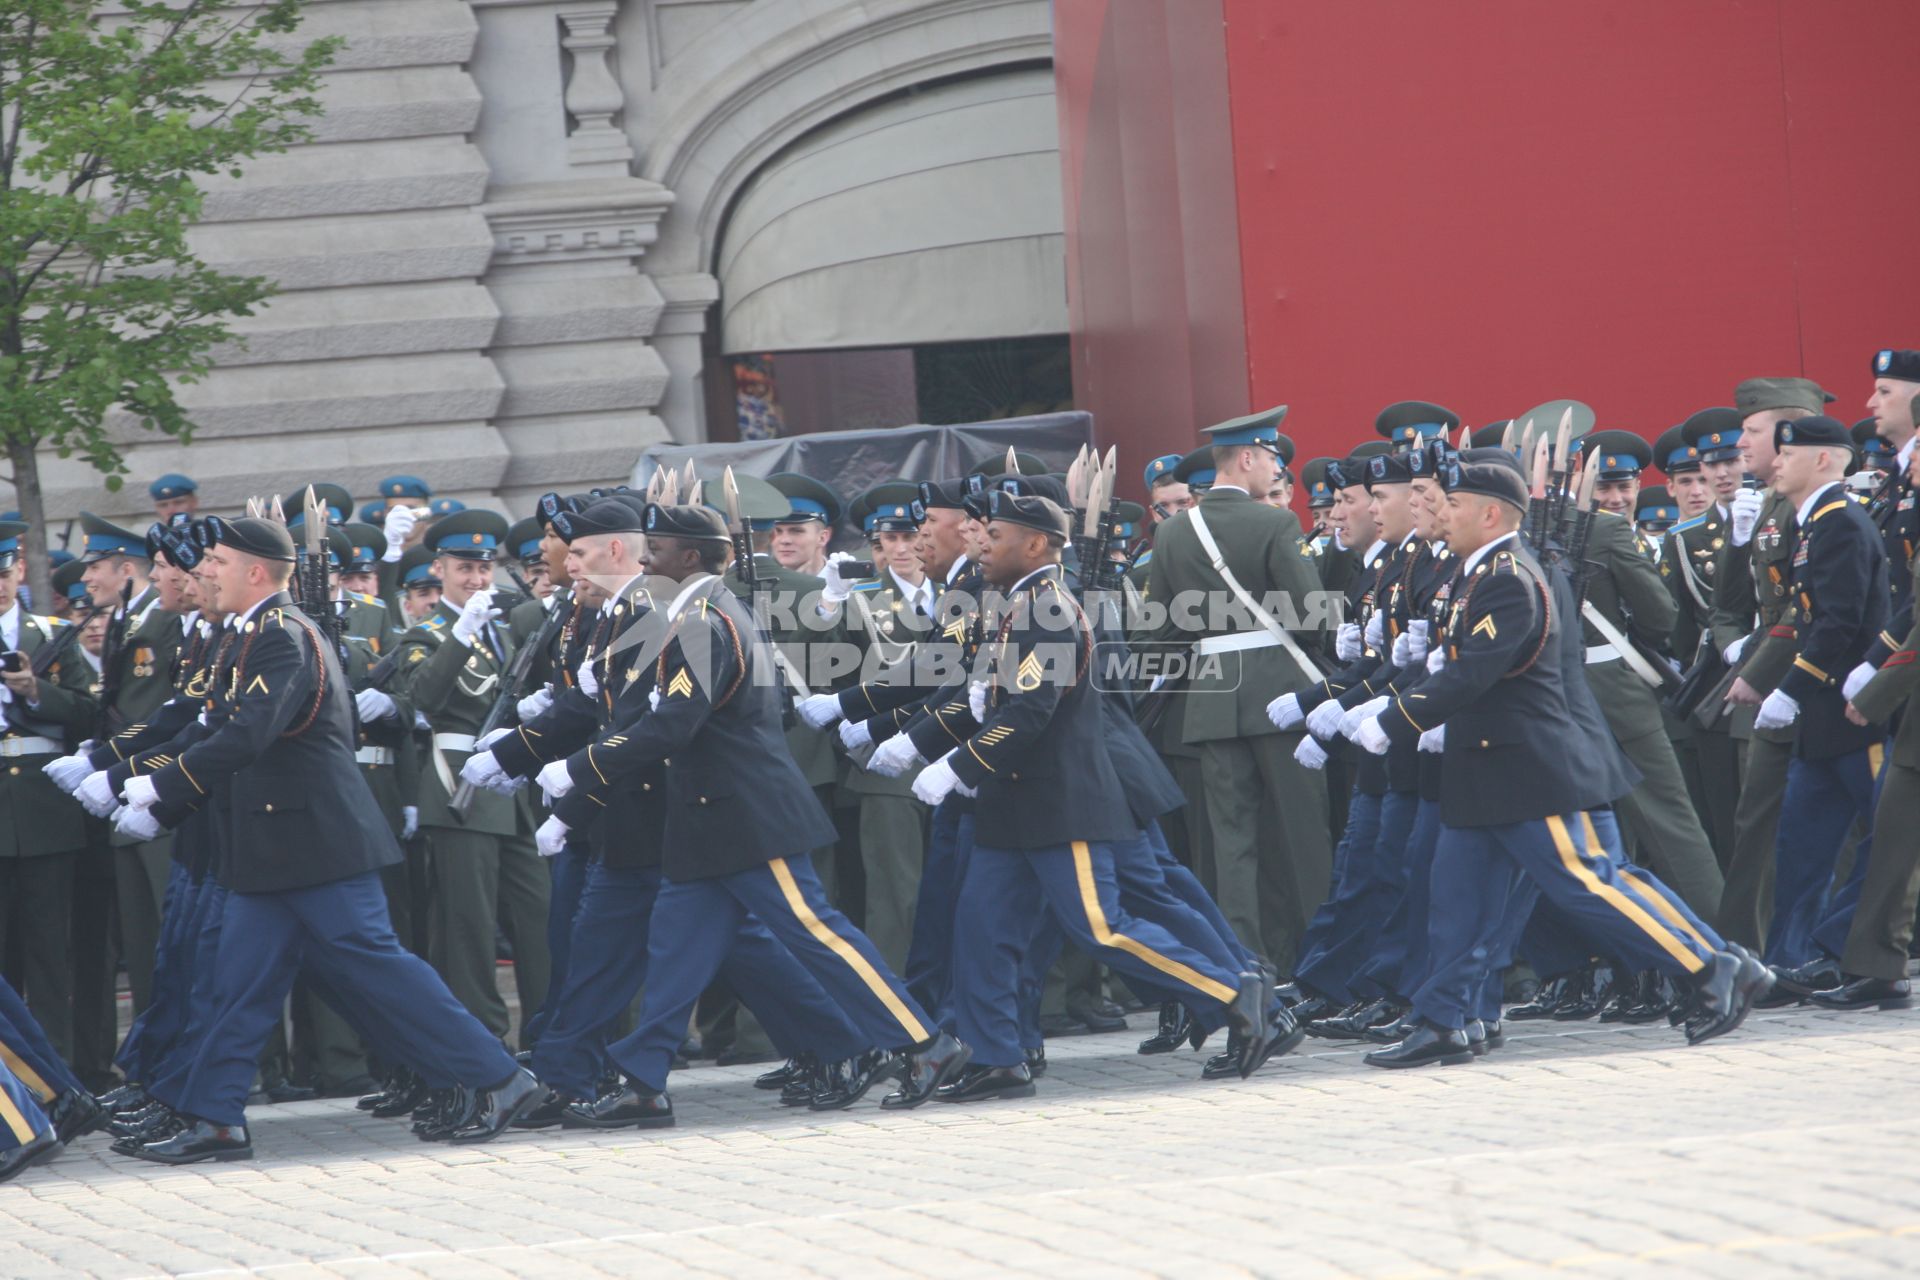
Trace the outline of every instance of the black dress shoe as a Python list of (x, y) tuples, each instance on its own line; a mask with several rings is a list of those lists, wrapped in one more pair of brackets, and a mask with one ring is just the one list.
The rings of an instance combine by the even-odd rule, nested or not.
[(1324, 1018), (1338, 1012), (1338, 1008), (1330, 998), (1311, 993), (1303, 1000), (1287, 1005), (1289, 1011), (1297, 1023), (1303, 1027), (1318, 1019)]
[(1437, 1028), (1423, 1022), (1419, 1028), (1399, 1044), (1369, 1053), (1364, 1057), (1367, 1064), (1385, 1068), (1412, 1068), (1436, 1062), (1449, 1065), (1471, 1063), (1475, 1057), (1464, 1030)]
[(1817, 992), (1840, 986), (1846, 979), (1837, 962), (1824, 956), (1796, 968), (1774, 967), (1774, 984), (1770, 993), (1757, 1003), (1757, 1007), (1769, 1009), (1805, 1003)]
[(1310, 997), (1307, 991), (1296, 980), (1277, 985), (1274, 989), (1274, 996), (1290, 1009), (1295, 1008)]
[(955, 1079), (971, 1058), (971, 1049), (949, 1033), (942, 1031), (929, 1045), (907, 1054), (901, 1089), (886, 1096), (881, 1103), (883, 1109), (909, 1109), (920, 1106), (930, 1099), (938, 1087)]
[(1685, 1023), (1685, 1031), (1689, 1044), (1699, 1044), (1736, 1029), (1753, 1006), (1767, 995), (1774, 980), (1773, 972), (1748, 953), (1718, 952), (1704, 969), (1695, 976), (1696, 1014)]
[(934, 1096), (940, 1101), (958, 1103), (1029, 1097), (1035, 1095), (1035, 1086), (1027, 1066), (1023, 1063), (1008, 1067), (971, 1066), (954, 1081), (939, 1088)]
[(1236, 1030), (1229, 1028), (1227, 1044), (1224, 1052), (1210, 1056), (1204, 1063), (1201, 1078), (1209, 1080), (1238, 1077), (1241, 1057), (1241, 1034)]
[(1565, 996), (1549, 1017), (1555, 1021), (1579, 1021), (1594, 1018), (1600, 1011), (1601, 1002), (1595, 969), (1589, 968), (1577, 973), (1570, 978)]
[(426, 1103), (432, 1091), (426, 1082), (409, 1071), (404, 1079), (389, 1087), (391, 1091), (368, 1108), (370, 1114), (377, 1118), (394, 1118), (409, 1115)]
[[(821, 1085), (822, 1079), (829, 1071), (831, 1065), (813, 1061), (806, 1072), (793, 1075), (782, 1088), (779, 1100), (782, 1106), (796, 1107), (809, 1105)], [(616, 1081), (608, 1088), (618, 1088)], [(603, 1088), (602, 1093), (609, 1091)]]
[(317, 1091), (310, 1087), (283, 1082), (269, 1087), (263, 1093), (268, 1104), (282, 1104), (312, 1100), (317, 1097)]
[(209, 1161), (227, 1162), (253, 1159), (253, 1151), (245, 1125), (218, 1125), (196, 1119), (188, 1122), (176, 1133), (164, 1139), (137, 1147), (131, 1153), (135, 1158), (163, 1164), (180, 1165)]
[(101, 1094), (98, 1099), (103, 1108), (110, 1112), (125, 1110), (136, 1110), (145, 1105), (150, 1100), (143, 1086), (137, 1083), (128, 1082)]
[(831, 1065), (830, 1071), (818, 1078), (826, 1082), (822, 1087), (817, 1087), (809, 1102), (810, 1109), (817, 1111), (840, 1110), (854, 1106), (880, 1081), (898, 1078), (904, 1069), (900, 1056), (877, 1050), (872, 1050), (854, 1059)]
[(511, 1127), (518, 1130), (538, 1130), (557, 1127), (561, 1124), (564, 1111), (578, 1100), (548, 1088), (542, 1097), (533, 1106), (511, 1122)]
[(1541, 983), (1532, 999), (1508, 1008), (1505, 1013), (1505, 1019), (1520, 1021), (1549, 1019), (1566, 998), (1572, 979), (1568, 976), (1560, 976)]
[(1025, 1049), (1025, 1063), (1031, 1077), (1036, 1080), (1046, 1074), (1048, 1065), (1044, 1047)]
[[(1249, 1052), (1222, 1054), (1233, 1059), (1234, 1072), (1245, 1079), (1271, 1059), (1291, 1052), (1305, 1040), (1306, 1033), (1285, 1009), (1276, 1006), (1269, 1026), (1262, 1041)], [(1220, 1077), (1207, 1074), (1204, 1067), (1202, 1079)]]
[(1182, 1003), (1170, 1002), (1160, 1005), (1156, 1033), (1140, 1043), (1137, 1052), (1142, 1055), (1153, 1055), (1172, 1052), (1187, 1041), (1191, 1016)]
[(1848, 1011), (1875, 1008), (1886, 1010), (1910, 1008), (1912, 1001), (1910, 983), (1906, 978), (1890, 979), (1854, 977), (1833, 988), (1816, 992), (1810, 997), (1813, 1004), (1823, 1008)]
[(30, 1141), (0, 1155), (0, 1183), (5, 1183), (19, 1176), (31, 1167), (50, 1159), (61, 1150), (61, 1143), (52, 1131), (34, 1136)]
[(148, 1143), (170, 1137), (187, 1127), (189, 1122), (179, 1115), (170, 1113), (166, 1118), (130, 1136), (116, 1139), (109, 1149), (116, 1154), (130, 1157), (137, 1150)]
[(1618, 972), (1609, 980), (1600, 997), (1599, 1021), (1603, 1023), (1621, 1023), (1625, 1021), (1629, 1011), (1639, 1003), (1639, 992), (1637, 976)]
[(396, 1067), (379, 1088), (356, 1100), (356, 1110), (370, 1112), (393, 1096), (396, 1091), (403, 1087), (403, 1081), (412, 1075), (406, 1068)]
[(1502, 1022), (1498, 1020), (1483, 1022), (1486, 1033), (1486, 1047), (1489, 1052), (1503, 1046), (1507, 1040)]
[(1667, 989), (1661, 975), (1655, 971), (1647, 971), (1638, 975), (1635, 982), (1634, 997), (1624, 1010), (1620, 1020), (1628, 1025), (1643, 1025), (1659, 1021), (1668, 1014)]
[(70, 1090), (56, 1097), (48, 1115), (54, 1126), (58, 1142), (65, 1146), (88, 1134), (104, 1129), (110, 1118), (93, 1095), (83, 1090)]
[(1069, 999), (1066, 1006), (1066, 1015), (1080, 1022), (1089, 1034), (1102, 1034), (1127, 1030), (1126, 1019), (1119, 1007), (1103, 999)]
[(434, 1140), (463, 1122), (472, 1105), (471, 1095), (465, 1088), (455, 1085), (430, 1091), (426, 1101), (414, 1111), (411, 1131), (422, 1140)]
[(1363, 1037), (1370, 1042), (1382, 1044), (1391, 1044), (1399, 1042), (1412, 1032), (1420, 1020), (1409, 1010), (1393, 1021), (1368, 1028)]
[(1093, 1034), (1092, 1029), (1082, 1020), (1065, 1013), (1042, 1014), (1039, 1020), (1039, 1029), (1044, 1037), (1050, 1039)]
[(475, 1107), (465, 1121), (449, 1133), (446, 1140), (455, 1145), (474, 1145), (491, 1141), (522, 1115), (539, 1105), (547, 1091), (529, 1071), (521, 1066), (505, 1081), (478, 1091), (475, 1097)]
[(1402, 1010), (1395, 1002), (1384, 996), (1360, 1003), (1339, 1014), (1322, 1019), (1309, 1028), (1309, 1033), (1323, 1038), (1352, 1041), (1366, 1039), (1368, 1030), (1399, 1020)]
[(1468, 1022), (1464, 1029), (1470, 1051), (1476, 1057), (1484, 1056), (1488, 1051), (1486, 1029), (1483, 1021), (1476, 1019)]
[(811, 1053), (803, 1053), (789, 1059), (781, 1066), (755, 1078), (754, 1088), (764, 1090), (784, 1090), (789, 1081), (797, 1075), (803, 1078), (811, 1076), (816, 1060)]
[(607, 1130), (626, 1128), (671, 1128), (675, 1122), (670, 1097), (664, 1092), (656, 1093), (629, 1082), (593, 1101), (577, 1104), (567, 1109), (562, 1118), (562, 1128)]
[(165, 1104), (156, 1101), (139, 1112), (124, 1118), (109, 1120), (105, 1127), (108, 1133), (116, 1139), (132, 1139), (143, 1142), (150, 1139), (154, 1133), (179, 1119), (177, 1114)]

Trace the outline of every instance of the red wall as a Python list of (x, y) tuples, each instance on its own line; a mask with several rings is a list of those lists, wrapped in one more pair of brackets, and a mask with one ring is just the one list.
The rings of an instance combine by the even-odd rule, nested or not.
[(1654, 435), (1754, 374), (1806, 373), (1839, 394), (1838, 416), (1862, 417), (1871, 353), (1883, 345), (1920, 346), (1920, 170), (1901, 143), (1920, 113), (1920, 82), (1905, 51), (1920, 45), (1920, 4), (1910, 0), (1610, 0), (1582, 5), (1515, 0), (1059, 0), (1056, 21), (1078, 404), (1130, 460), (1192, 446), (1198, 425), (1279, 401), (1303, 456), (1342, 451), (1368, 434), (1377, 408), (1400, 398), (1438, 399), (1478, 424), (1562, 395), (1592, 402), (1602, 423)]

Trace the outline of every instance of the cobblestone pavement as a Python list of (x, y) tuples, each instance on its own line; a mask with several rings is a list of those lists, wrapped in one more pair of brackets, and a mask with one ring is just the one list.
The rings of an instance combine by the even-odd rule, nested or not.
[(427, 1145), (336, 1100), (254, 1110), (255, 1162), (170, 1169), (115, 1159), (97, 1137), (0, 1191), (0, 1273), (10, 1278), (256, 1275), (275, 1277), (714, 1276), (1197, 1276), (1708, 1275), (1910, 1276), (1920, 1244), (1919, 1015), (1757, 1013), (1738, 1034), (1692, 1050), (1667, 1028), (1515, 1025), (1507, 1048), (1473, 1065), (1388, 1074), (1317, 1042), (1244, 1082), (1201, 1083), (1198, 1056), (1135, 1057), (1136, 1033), (1052, 1042), (1052, 1070), (1035, 1099), (886, 1115), (873, 1104), (828, 1116), (782, 1110), (748, 1085), (757, 1068), (698, 1068), (673, 1077), (680, 1127), (660, 1134), (517, 1134), (480, 1149)]

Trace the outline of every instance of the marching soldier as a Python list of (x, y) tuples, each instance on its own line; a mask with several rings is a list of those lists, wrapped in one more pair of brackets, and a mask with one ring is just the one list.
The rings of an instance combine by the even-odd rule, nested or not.
[[(150, 581), (152, 566), (144, 539), (91, 514), (82, 512), (84, 578), (95, 606), (115, 611), (110, 627), (110, 663), (103, 672), (102, 711), (106, 731), (92, 736), (103, 740), (142, 722), (173, 694), (170, 672), (183, 639), (180, 590), (185, 576), (162, 572), (160, 585)], [(113, 838), (122, 961), (126, 966), (136, 1013), (151, 1000), (154, 959), (172, 851), (170, 834), (138, 842), (116, 831)]]
[[(1748, 734), (1735, 820), (1734, 854), (1726, 873), (1726, 888), (1718, 918), (1729, 938), (1751, 948), (1762, 947), (1773, 904), (1775, 835), (1793, 746), (1792, 727), (1761, 728), (1754, 726), (1754, 710), (1793, 663), (1792, 628), (1787, 621), (1794, 549), (1798, 531), (1795, 504), (1768, 488), (1738, 490), (1729, 505), (1729, 535), (1717, 566), (1712, 632), (1726, 662), (1737, 671), (1726, 697), (1737, 705), (1732, 732)], [(1809, 379), (1788, 377), (1748, 379), (1736, 388), (1735, 409), (1743, 416), (1739, 446), (1745, 472), (1762, 486), (1770, 484), (1775, 462), (1774, 425), (1822, 413), (1826, 402), (1823, 390)]]
[[(1169, 713), (1180, 717), (1180, 741), (1199, 748), (1215, 873), (1212, 889), (1242, 942), (1268, 958), (1283, 974), (1290, 970), (1309, 917), (1326, 893), (1331, 872), (1325, 781), (1293, 759), (1303, 734), (1277, 729), (1265, 709), (1278, 696), (1304, 688), (1320, 674), (1305, 650), (1320, 647), (1308, 610), (1320, 585), (1295, 515), (1252, 501), (1272, 487), (1279, 463), (1276, 440), (1284, 406), (1205, 429), (1212, 451), (1213, 483), (1196, 507), (1159, 527), (1147, 596), (1168, 609), (1150, 639), (1190, 644), (1204, 662)], [(1297, 617), (1283, 622), (1266, 615), (1259, 603), (1277, 597), (1292, 602)], [(1216, 603), (1198, 619), (1179, 605), (1182, 600)], [(1187, 473), (1190, 486), (1201, 480), (1196, 466)]]
[(549, 874), (534, 849), (519, 806), (512, 797), (479, 792), (464, 817), (448, 807), (458, 774), (493, 703), (513, 649), (493, 606), (493, 558), (509, 526), (495, 513), (475, 510), (458, 513), (436, 523), (426, 538), (443, 597), (432, 613), (402, 636), (396, 677), (400, 689), (431, 725), (431, 739), (421, 771), (417, 804), (428, 844), (431, 881), (429, 955), (457, 998), (498, 1037), (509, 1032), (508, 1012), (495, 986), (494, 926), (497, 920), (514, 946), (515, 978), (524, 1018), (532, 1018), (544, 999), (549, 978), (546, 933), (550, 891)]
[(8, 956), (9, 975), (62, 1058), (70, 1057), (74, 1046), (72, 925), (76, 868), (87, 842), (84, 811), (68, 801), (42, 770), (86, 735), (97, 716), (90, 670), (79, 650), (73, 624), (29, 613), (16, 598), (21, 579), (20, 540), (29, 527), (21, 522), (0, 521), (0, 705), (0, 844), (0, 956)]
[(1920, 542), (1920, 492), (1907, 476), (1916, 436), (1916, 405), (1920, 405), (1920, 351), (1884, 349), (1876, 354), (1873, 364), (1875, 383), (1868, 405), (1874, 416), (1876, 433), (1894, 452), (1893, 464), (1887, 477), (1873, 493), (1869, 509), (1891, 567), (1893, 608), (1897, 611), (1908, 604), (1909, 577), (1905, 570)]

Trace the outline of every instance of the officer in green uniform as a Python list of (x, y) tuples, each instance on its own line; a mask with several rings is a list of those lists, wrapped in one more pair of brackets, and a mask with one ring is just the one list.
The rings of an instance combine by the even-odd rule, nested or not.
[(84, 738), (98, 711), (89, 691), (91, 671), (77, 647), (73, 624), (27, 612), (16, 597), (24, 572), (18, 556), (27, 524), (0, 520), (0, 687), (0, 851), (0, 956), (9, 957), (8, 976), (64, 1059), (73, 1049), (71, 924), (76, 867), (86, 844), (85, 814), (44, 774), (44, 766)]
[[(1740, 415), (1728, 406), (1699, 411), (1661, 438), (1658, 448), (1681, 519), (1667, 531), (1660, 568), (1679, 611), (1672, 639), (1672, 652), (1691, 671), (1704, 665), (1710, 673), (1725, 668), (1711, 630), (1719, 561), (1727, 539), (1726, 512), (1716, 500), (1704, 467), (1709, 458), (1716, 462), (1738, 454)], [(1731, 864), (1740, 780), (1739, 745), (1732, 733), (1732, 716), (1723, 700), (1707, 699), (1686, 721), (1673, 724), (1677, 752), (1697, 811), (1723, 870)]]
[[(1794, 633), (1788, 616), (1797, 525), (1795, 504), (1768, 488), (1739, 490), (1728, 506), (1729, 537), (1717, 565), (1712, 631), (1727, 663), (1738, 671), (1726, 695), (1737, 705), (1732, 732), (1748, 734), (1735, 817), (1734, 853), (1727, 870), (1719, 923), (1728, 939), (1761, 951), (1772, 912), (1776, 828), (1795, 736), (1794, 728), (1756, 729), (1753, 711), (1776, 686), (1795, 657)], [(1825, 394), (1817, 383), (1797, 376), (1747, 379), (1736, 388), (1735, 407), (1742, 419), (1739, 447), (1747, 476), (1763, 486), (1770, 484), (1775, 457), (1774, 426), (1777, 421), (1803, 418), (1824, 412)]]
[(458, 999), (496, 1035), (507, 1036), (510, 1015), (496, 988), (494, 930), (497, 922), (514, 946), (515, 978), (523, 1018), (531, 1018), (544, 1000), (549, 977), (546, 932), (550, 882), (516, 798), (480, 790), (463, 818), (447, 804), (512, 655), (511, 642), (493, 607), (493, 559), (509, 529), (506, 520), (495, 513), (470, 509), (439, 520), (425, 538), (444, 594), (432, 613), (402, 636), (396, 681), (428, 723), (432, 732), (422, 769), (417, 803), (427, 840), (431, 884), (428, 957)]
[[(1325, 781), (1293, 758), (1304, 733), (1279, 730), (1267, 715), (1269, 702), (1305, 688), (1320, 675), (1307, 653), (1321, 649), (1326, 618), (1313, 612), (1321, 587), (1295, 515), (1253, 500), (1271, 488), (1280, 462), (1276, 445), (1284, 406), (1207, 428), (1215, 472), (1212, 485), (1194, 508), (1159, 527), (1147, 598), (1169, 608), (1150, 634), (1158, 642), (1191, 644), (1199, 663), (1185, 693), (1172, 699), (1169, 713), (1179, 717), (1181, 742), (1199, 748), (1219, 903), (1244, 945), (1268, 957), (1283, 976), (1289, 972), (1309, 917), (1326, 896), (1332, 868)], [(1237, 602), (1242, 593), (1258, 604), (1277, 599), (1290, 603), (1294, 617), (1254, 616)], [(1210, 605), (1195, 612), (1180, 606), (1188, 601)]]
[[(1719, 866), (1687, 791), (1663, 717), (1661, 691), (1673, 677), (1665, 654), (1678, 616), (1675, 604), (1660, 575), (1648, 541), (1630, 521), (1639, 474), (1652, 463), (1652, 447), (1632, 432), (1608, 430), (1587, 435), (1578, 442), (1586, 466), (1596, 469), (1595, 512), (1587, 555), (1590, 570), (1582, 608), (1587, 680), (1616, 740), (1643, 778), (1618, 807), (1634, 859), (1651, 869), (1701, 917), (1711, 922), (1724, 889)], [(1550, 414), (1535, 419), (1550, 422)]]
[[(878, 669), (912, 663), (917, 643), (931, 628), (938, 587), (925, 570), (918, 551), (920, 511), (917, 485), (903, 480), (875, 485), (852, 503), (848, 516), (869, 538), (876, 569), (875, 577), (854, 586), (844, 608), (848, 637), (868, 653), (868, 663)], [(891, 968), (903, 969), (911, 939), (913, 910), (924, 861), (929, 818), (929, 808), (913, 795), (911, 777), (885, 777), (864, 767), (877, 744), (869, 742), (848, 748), (849, 765), (841, 786), (858, 804), (861, 861), (866, 877), (864, 930)]]
[[(85, 511), (80, 518), (85, 538), (82, 575), (95, 605), (118, 611), (113, 624), (123, 635), (103, 680), (104, 731), (91, 735), (102, 740), (140, 723), (174, 694), (170, 673), (183, 638), (179, 580), (162, 571), (170, 599), (150, 579), (152, 564), (143, 538)], [(122, 962), (127, 969), (136, 1015), (150, 1001), (153, 968), (172, 847), (170, 833), (148, 841), (135, 841), (117, 832), (112, 835)]]

